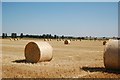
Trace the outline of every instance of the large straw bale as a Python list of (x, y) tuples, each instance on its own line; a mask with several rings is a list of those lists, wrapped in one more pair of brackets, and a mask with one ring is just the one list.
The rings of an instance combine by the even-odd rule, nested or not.
[(105, 68), (110, 69), (120, 69), (120, 40), (109, 40), (106, 45), (105, 47), (104, 54), (104, 64)]
[(25, 57), (27, 62), (33, 62), (34, 63), (44, 61), (50, 61), (52, 58), (52, 53), (53, 49), (49, 43), (45, 42), (29, 42), (25, 47)]

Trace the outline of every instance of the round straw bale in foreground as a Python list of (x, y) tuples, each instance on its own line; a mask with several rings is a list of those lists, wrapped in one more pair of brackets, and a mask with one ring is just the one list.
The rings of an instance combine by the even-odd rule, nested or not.
[(110, 69), (120, 69), (120, 40), (109, 40), (106, 45), (105, 47), (104, 56), (104, 64), (105, 68)]
[(36, 62), (46, 61), (50, 61), (52, 58), (52, 53), (53, 49), (50, 45), (49, 43), (45, 42), (29, 42), (25, 47), (25, 57), (27, 62), (38, 63)]
[(65, 39), (64, 44), (70, 44), (70, 40), (66, 40)]

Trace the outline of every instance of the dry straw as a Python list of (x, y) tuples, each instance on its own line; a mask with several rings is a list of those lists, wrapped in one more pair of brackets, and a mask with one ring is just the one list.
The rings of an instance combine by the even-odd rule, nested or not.
[(25, 47), (25, 57), (27, 62), (38, 63), (36, 62), (49, 61), (52, 59), (52, 53), (53, 49), (49, 43), (45, 42), (29, 42)]
[(70, 44), (70, 40), (66, 40), (65, 39), (64, 44)]
[(106, 45), (105, 47), (104, 56), (104, 64), (105, 68), (110, 69), (120, 69), (120, 41), (118, 40), (109, 40)]

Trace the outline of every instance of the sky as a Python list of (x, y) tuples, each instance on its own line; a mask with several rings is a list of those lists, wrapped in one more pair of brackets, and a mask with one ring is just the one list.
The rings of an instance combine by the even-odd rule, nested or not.
[(116, 2), (120, 1), (120, 0), (0, 0), (3, 2)]
[(109, 37), (118, 36), (118, 3), (116, 2), (2, 2), (2, 32), (6, 32), (6, 33), (10, 34), (13, 32), (15, 32), (19, 34), (21, 33), (28, 34), (50, 34), (54, 35), (54, 34), (58, 35), (75, 36), (88, 36), (103, 37), (101, 36)]
[(0, 1), (0, 36), (2, 33), (2, 3)]

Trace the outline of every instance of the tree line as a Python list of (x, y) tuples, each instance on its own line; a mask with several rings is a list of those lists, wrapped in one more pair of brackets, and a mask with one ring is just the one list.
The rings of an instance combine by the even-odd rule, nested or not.
[[(85, 39), (94, 40), (100, 39), (104, 40), (108, 40), (110, 38), (106, 37), (100, 37), (102, 38), (88, 36), (83, 37), (79, 37), (67, 36), (61, 35), (63, 36), (53, 35), (49, 34), (35, 35), (26, 34), (26, 35), (22, 33), (19, 35), (16, 34), (18, 33), (11, 33), (11, 36), (8, 36), (7, 33), (2, 33), (2, 37), (3, 39), (8, 38), (33, 38), (46, 39), (78, 39), (82, 40), (80, 39), (87, 40)], [(112, 39), (117, 39), (117, 37), (112, 37)]]

